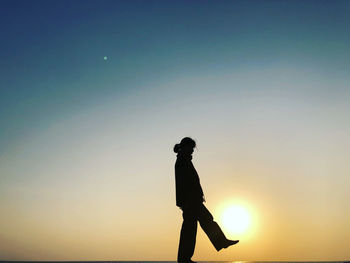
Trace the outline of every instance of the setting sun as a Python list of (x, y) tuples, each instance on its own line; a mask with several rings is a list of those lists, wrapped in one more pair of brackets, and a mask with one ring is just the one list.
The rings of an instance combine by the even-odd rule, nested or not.
[(232, 234), (242, 234), (247, 231), (251, 223), (251, 219), (250, 215), (246, 209), (244, 207), (236, 205), (232, 205), (227, 208), (226, 208), (222, 214), (221, 219), (224, 227)]

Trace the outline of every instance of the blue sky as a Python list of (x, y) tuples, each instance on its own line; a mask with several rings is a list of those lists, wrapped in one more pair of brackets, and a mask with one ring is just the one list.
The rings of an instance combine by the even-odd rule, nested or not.
[[(137, 89), (137, 82), (170, 78), (180, 74), (205, 74), (213, 72), (224, 72), (230, 69), (254, 68), (258, 70), (273, 64), (287, 64), (327, 73), (331, 76), (346, 75), (349, 65), (349, 37), (348, 30), (349, 20), (348, 13), (350, 7), (348, 1), (294, 1), (222, 1), (218, 3), (213, 1), (102, 1), (56, 1), (3, 1), (1, 11), (1, 92), (1, 144), (9, 147), (28, 132), (36, 132), (36, 128), (43, 127), (61, 116), (67, 116), (72, 112), (113, 94), (123, 95), (131, 89)], [(104, 56), (108, 57), (107, 61), (102, 60)]]

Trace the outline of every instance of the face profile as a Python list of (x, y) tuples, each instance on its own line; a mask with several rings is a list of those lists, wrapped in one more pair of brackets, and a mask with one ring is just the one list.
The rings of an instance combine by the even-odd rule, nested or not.
[(186, 145), (181, 148), (181, 152), (184, 154), (192, 154), (194, 152), (194, 148), (190, 145)]
[(174, 150), (175, 153), (177, 153), (181, 155), (191, 155), (194, 151), (195, 146), (196, 148), (196, 143), (193, 139), (189, 137), (186, 137), (182, 139), (180, 143), (175, 145), (173, 150)]

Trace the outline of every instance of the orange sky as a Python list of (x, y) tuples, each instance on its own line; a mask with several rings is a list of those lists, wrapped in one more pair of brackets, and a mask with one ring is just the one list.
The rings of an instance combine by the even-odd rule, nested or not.
[[(176, 256), (181, 220), (181, 212), (175, 205), (174, 170), (175, 155), (171, 147), (187, 134), (197, 140), (198, 148), (194, 154), (193, 162), (199, 173), (209, 208), (219, 223), (222, 211), (232, 203), (242, 204), (250, 212), (252, 222), (246, 233), (238, 237), (241, 241), (237, 246), (217, 253), (200, 229), (194, 260), (342, 260), (349, 257), (346, 240), (350, 237), (349, 220), (350, 214), (347, 208), (349, 204), (348, 149), (348, 133), (324, 123), (341, 121), (327, 116), (329, 110), (337, 111), (345, 105), (344, 98), (338, 98), (338, 103), (331, 109), (311, 104), (298, 98), (279, 93), (267, 104), (254, 94), (242, 94), (228, 98), (226, 94), (217, 94), (217, 100), (210, 102), (210, 113), (207, 104), (199, 103), (195, 106), (185, 104), (175, 112), (173, 108), (166, 112), (165, 103), (156, 104), (154, 109), (145, 107), (129, 113), (141, 118), (124, 122), (122, 130), (118, 129), (122, 120), (113, 108), (118, 106), (112, 102), (100, 107), (89, 109), (53, 125), (39, 134), (28, 137), (1, 157), (1, 174), (5, 175), (1, 187), (1, 239), (3, 259), (32, 260), (174, 260)], [(170, 85), (188, 86), (195, 85), (197, 80), (187, 79)], [(198, 114), (202, 114), (207, 121), (196, 121)], [(293, 101), (299, 103), (299, 108), (289, 108)], [(209, 87), (215, 83), (208, 78), (205, 83)], [(348, 122), (338, 123), (348, 128)]]

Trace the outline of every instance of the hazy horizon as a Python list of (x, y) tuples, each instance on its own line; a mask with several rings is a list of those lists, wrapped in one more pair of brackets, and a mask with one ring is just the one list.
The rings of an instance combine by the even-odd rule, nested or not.
[(229, 238), (242, 240), (238, 245), (218, 253), (200, 229), (198, 233), (194, 260), (229, 261), (342, 261), (350, 258), (347, 242), (350, 238), (350, 164), (350, 86), (350, 1), (69, 1), (2, 1), (0, 11), (0, 75), (0, 260), (176, 260), (182, 214), (175, 204), (174, 153), (171, 148), (185, 136), (194, 138), (198, 145), (192, 160), (199, 174), (206, 199), (206, 204), (220, 225), (224, 225), (223, 214), (230, 206), (239, 205), (249, 213), (249, 226), (239, 235), (223, 227)]

